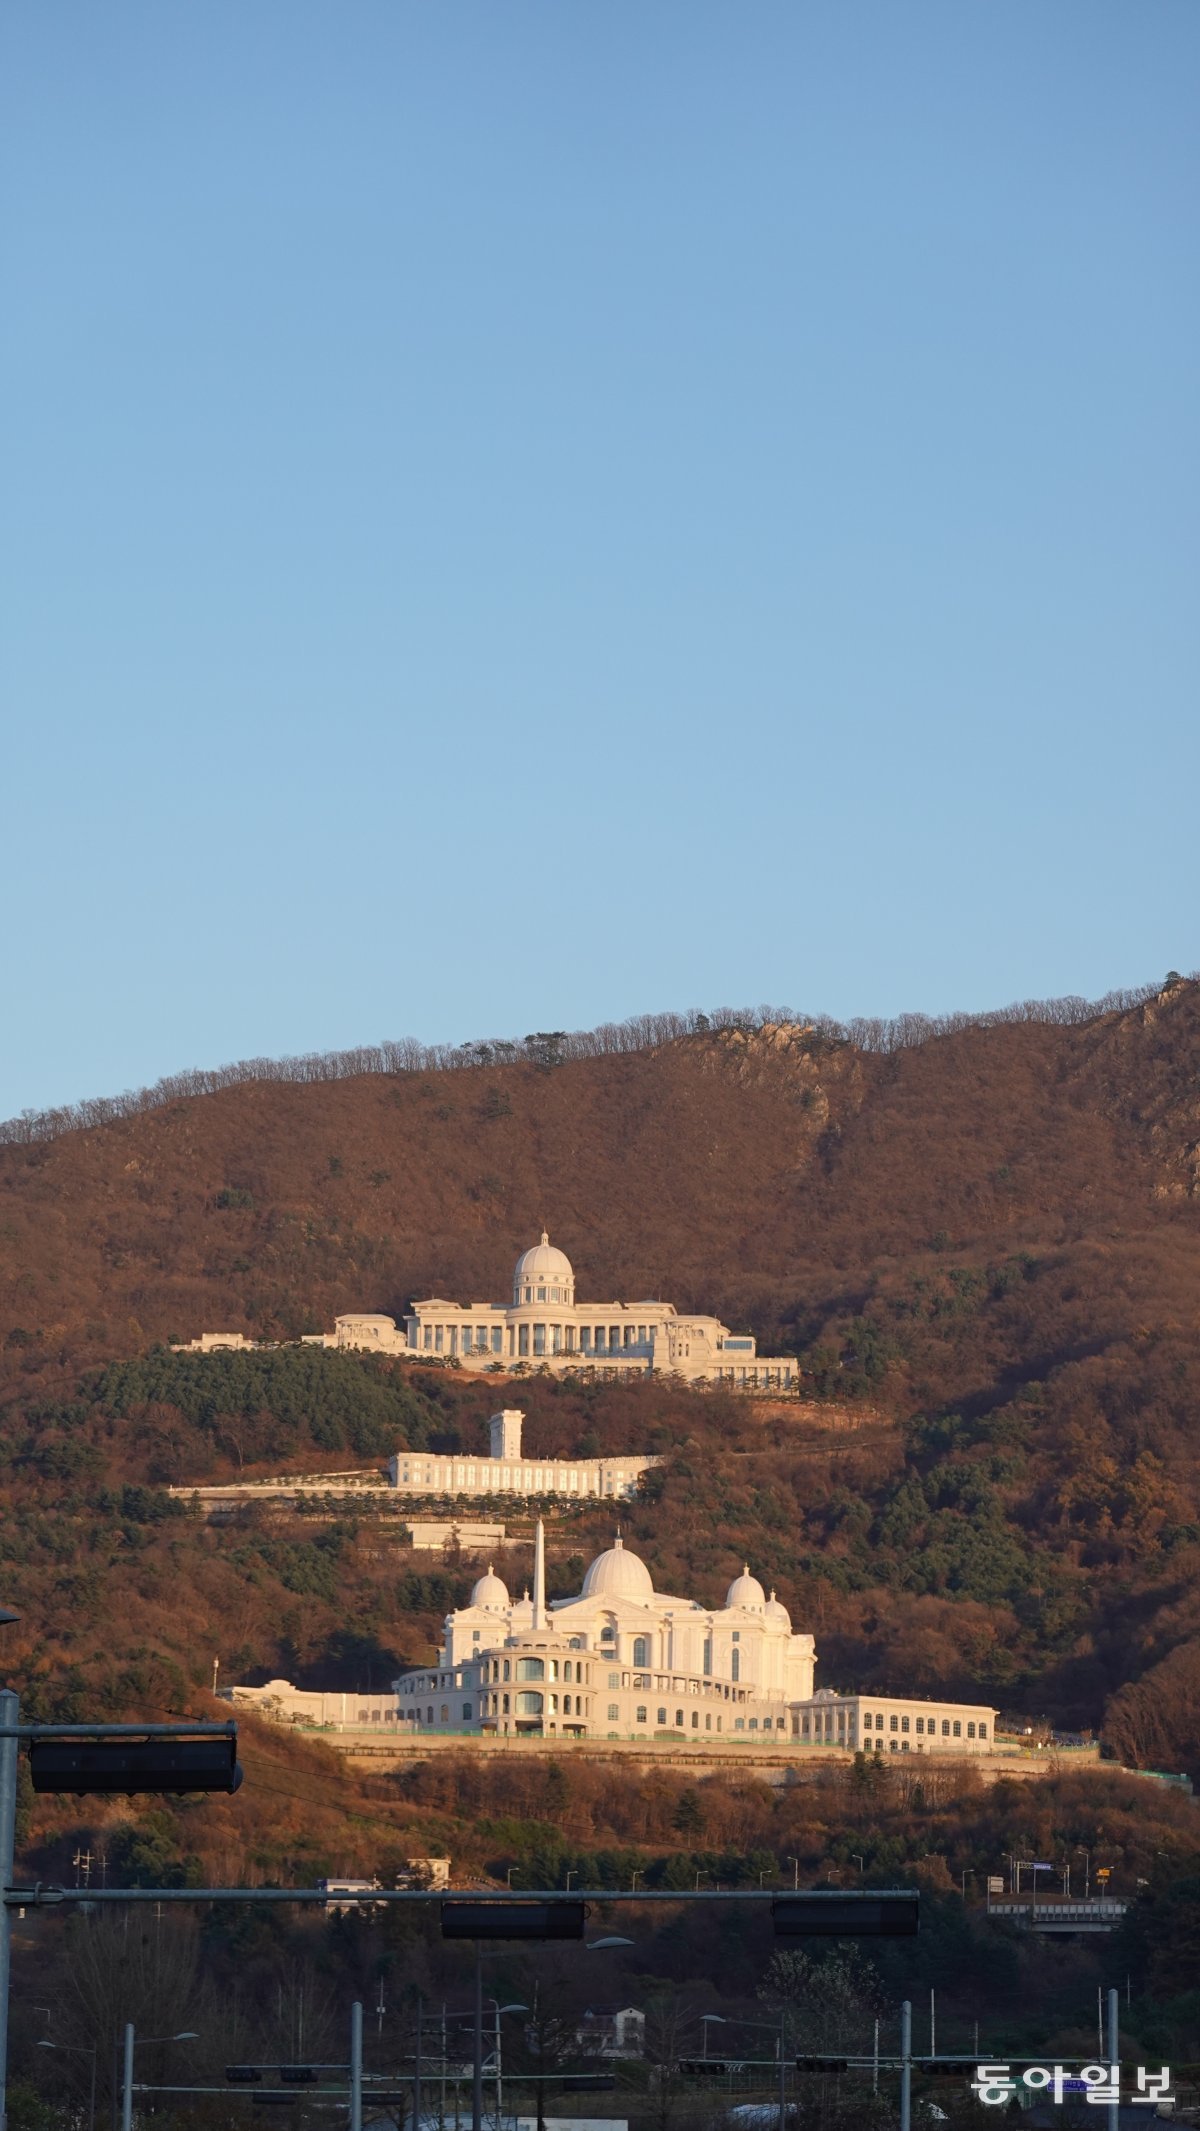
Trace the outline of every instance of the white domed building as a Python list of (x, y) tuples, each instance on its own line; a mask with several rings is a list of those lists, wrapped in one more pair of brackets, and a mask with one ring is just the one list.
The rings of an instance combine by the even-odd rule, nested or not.
[(746, 1568), (732, 1581), (720, 1607), (655, 1591), (647, 1566), (618, 1537), (589, 1564), (578, 1596), (546, 1602), (543, 1526), (537, 1523), (532, 1590), (515, 1599), (491, 1565), (473, 1586), (468, 1605), (448, 1615), (436, 1664), (402, 1674), (387, 1694), (362, 1695), (299, 1690), (284, 1680), (230, 1690), (232, 1699), (280, 1722), (340, 1732), (427, 1740), (450, 1737), (487, 1743), (522, 1737), (569, 1743), (610, 1741), (668, 1751), (681, 1745), (721, 1758), (728, 1747), (771, 1750), (773, 1760), (857, 1753), (975, 1757), (995, 1751), (995, 1711), (987, 1706), (940, 1703), (885, 1692), (843, 1693), (813, 1687), (816, 1658), (812, 1635), (793, 1631), (788, 1611)]
[(545, 1602), (543, 1527), (538, 1523), (532, 1592), (514, 1600), (491, 1570), (476, 1583), (467, 1606), (447, 1616), (437, 1665), (404, 1675), (395, 1682), (400, 1721), (415, 1729), (568, 1738), (635, 1738), (793, 1735), (792, 1708), (812, 1697), (815, 1655), (812, 1635), (794, 1633), (787, 1613), (746, 1569), (732, 1583), (721, 1608), (655, 1591), (649, 1570), (619, 1537), (589, 1564), (578, 1597)]
[[(800, 1378), (795, 1357), (759, 1357), (751, 1334), (735, 1334), (715, 1317), (679, 1315), (672, 1303), (658, 1301), (578, 1303), (573, 1265), (543, 1229), (539, 1242), (521, 1254), (514, 1268), (511, 1305), (486, 1303), (458, 1304), (435, 1297), (413, 1303), (397, 1338), (402, 1352), (454, 1361), (466, 1368), (530, 1368), (609, 1375), (667, 1373), (688, 1381), (720, 1382), (746, 1389), (795, 1388)], [(338, 1320), (339, 1336), (344, 1324), (358, 1326), (363, 1320)]]
[[(359, 1311), (338, 1316), (333, 1332), (303, 1335), (303, 1344), (420, 1358), (477, 1371), (577, 1373), (613, 1378), (665, 1373), (683, 1382), (721, 1384), (737, 1390), (797, 1390), (800, 1366), (794, 1356), (760, 1357), (752, 1334), (736, 1334), (715, 1317), (678, 1313), (674, 1305), (660, 1300), (579, 1302), (571, 1260), (542, 1231), (539, 1241), (519, 1255), (514, 1268), (511, 1303), (485, 1302), (460, 1303), (437, 1296), (412, 1302), (401, 1327), (389, 1316)], [(175, 1350), (205, 1353), (220, 1347), (254, 1345), (240, 1333), (207, 1333)]]

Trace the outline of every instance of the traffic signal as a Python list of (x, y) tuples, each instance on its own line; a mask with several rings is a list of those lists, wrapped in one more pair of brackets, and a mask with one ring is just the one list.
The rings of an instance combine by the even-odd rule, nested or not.
[(584, 1938), (586, 1906), (583, 1901), (569, 1902), (482, 1900), (455, 1897), (442, 1900), (440, 1907), (442, 1935), (444, 1939), (471, 1939), (578, 1940)]
[(257, 2084), (262, 2082), (262, 2068), (251, 2065), (232, 2065), (225, 2068), (225, 2080), (231, 2084)]
[(805, 2056), (796, 2058), (795, 2062), (798, 2069), (809, 2071), (822, 2071), (845, 2072), (849, 2067), (849, 2059), (827, 2056)]
[(776, 1897), (772, 1903), (772, 1923), (777, 1936), (895, 1937), (915, 1935), (919, 1928), (919, 1893), (911, 1889), (866, 1893), (817, 1891)]
[(280, 2065), (279, 2075), (283, 2084), (306, 2085), (316, 2084), (318, 2079), (318, 2070), (310, 2065)]
[(724, 2077), (728, 2069), (728, 2060), (711, 2058), (681, 2060), (678, 2065), (678, 2070), (684, 2077)]
[(199, 1738), (30, 1738), (29, 1761), (33, 1791), (40, 1793), (85, 1794), (235, 1792), (242, 1782), (242, 1771), (238, 1763), (236, 1737), (233, 1733)]

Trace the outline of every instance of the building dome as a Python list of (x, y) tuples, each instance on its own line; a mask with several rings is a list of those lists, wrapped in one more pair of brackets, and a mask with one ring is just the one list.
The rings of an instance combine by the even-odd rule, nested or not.
[(750, 1574), (748, 1565), (744, 1565), (743, 1571), (730, 1585), (726, 1595), (725, 1604), (727, 1608), (748, 1608), (756, 1610), (764, 1610), (766, 1606), (766, 1594), (757, 1579)]
[(491, 1610), (503, 1610), (508, 1608), (510, 1600), (506, 1585), (494, 1572), (490, 1563), (487, 1573), (476, 1582), (471, 1592), (470, 1605)]
[(622, 1539), (618, 1536), (613, 1546), (594, 1559), (586, 1571), (581, 1596), (588, 1597), (651, 1599), (654, 1594), (650, 1573), (640, 1558), (624, 1549)]
[(775, 1592), (772, 1588), (764, 1610), (766, 1618), (780, 1622), (790, 1633), (791, 1623), (790, 1615), (786, 1607), (776, 1599)]
[(538, 1244), (526, 1250), (516, 1261), (513, 1278), (514, 1306), (523, 1302), (552, 1300), (574, 1303), (574, 1276), (572, 1264), (563, 1252), (550, 1244), (547, 1232), (543, 1230)]

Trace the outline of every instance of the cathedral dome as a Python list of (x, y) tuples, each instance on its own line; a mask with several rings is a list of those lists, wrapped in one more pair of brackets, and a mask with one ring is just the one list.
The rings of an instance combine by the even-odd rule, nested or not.
[[(518, 1305), (527, 1300), (556, 1300), (574, 1302), (574, 1276), (572, 1264), (565, 1253), (550, 1244), (547, 1232), (543, 1230), (538, 1244), (527, 1249), (516, 1261), (513, 1278), (514, 1305)], [(526, 1288), (534, 1291), (526, 1296)]]
[(766, 1618), (778, 1621), (790, 1631), (791, 1627), (790, 1615), (786, 1607), (776, 1599), (773, 1587), (764, 1609)]
[(487, 1573), (476, 1582), (471, 1592), (470, 1605), (491, 1610), (506, 1610), (510, 1603), (509, 1593), (502, 1579), (495, 1575), (490, 1563)]
[(586, 1597), (649, 1599), (654, 1595), (650, 1573), (640, 1558), (624, 1549), (622, 1539), (618, 1536), (613, 1546), (594, 1559), (586, 1571), (581, 1596)]
[(725, 1604), (727, 1608), (747, 1608), (755, 1610), (764, 1610), (766, 1605), (766, 1595), (761, 1584), (749, 1572), (748, 1565), (744, 1565), (743, 1571), (730, 1585), (726, 1595)]

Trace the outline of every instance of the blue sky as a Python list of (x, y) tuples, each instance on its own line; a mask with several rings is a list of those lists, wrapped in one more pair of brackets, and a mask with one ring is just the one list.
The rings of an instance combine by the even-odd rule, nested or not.
[(17, 0), (0, 31), (4, 442), (1, 524), (5, 1021), (0, 1113), (138, 1084), (183, 1066), (415, 1034), (434, 1041), (585, 1025), (656, 1007), (771, 1001), (840, 1014), (984, 1007), (1015, 996), (1103, 990), (1197, 963), (1197, 417), (1200, 16), (1192, 0), (726, 4), (463, 4)]

